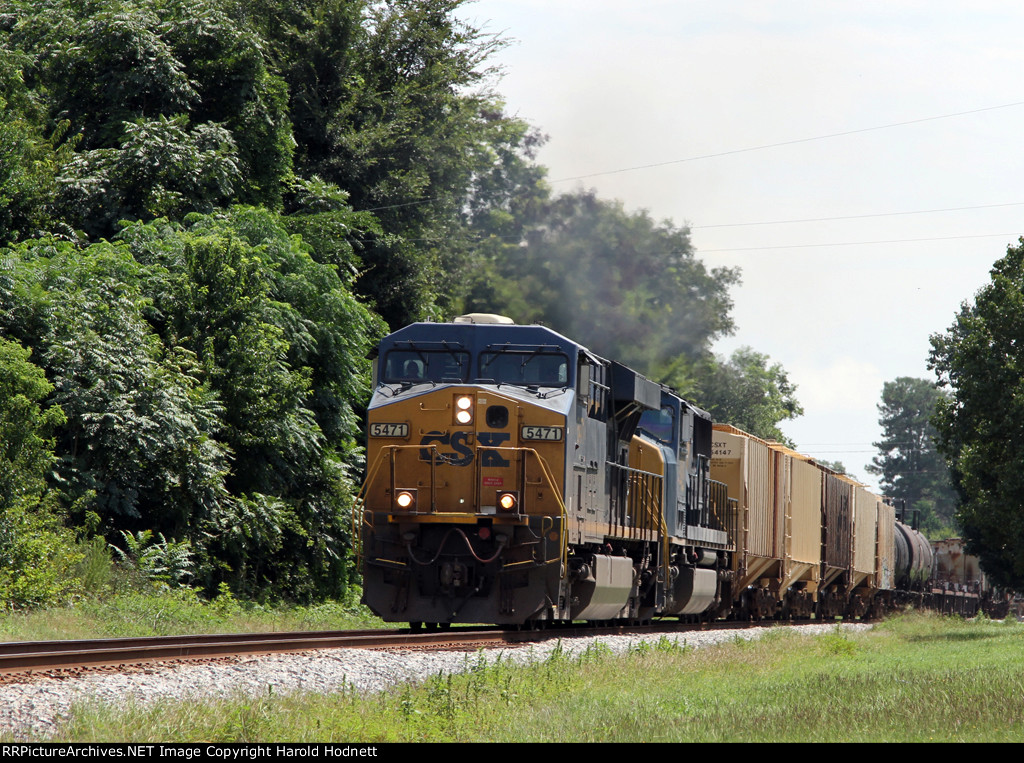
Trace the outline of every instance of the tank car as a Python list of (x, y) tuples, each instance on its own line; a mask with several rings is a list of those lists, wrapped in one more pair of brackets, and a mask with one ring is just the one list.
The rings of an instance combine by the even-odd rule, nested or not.
[(935, 558), (931, 544), (919, 531), (897, 520), (896, 524), (895, 547), (897, 563), (896, 585), (899, 590), (908, 591), (923, 591), (932, 575)]
[(711, 417), (628, 367), (602, 358), (545, 326), (515, 324), (499, 316), (474, 314), (444, 324), (417, 323), (390, 334), (380, 343), (375, 360), (375, 390), (368, 409), (367, 476), (358, 504), (365, 603), (383, 620), (433, 624), (462, 623), (520, 624), (548, 620), (644, 620), (657, 615), (691, 616), (717, 611), (730, 541), (726, 487), (710, 481)]

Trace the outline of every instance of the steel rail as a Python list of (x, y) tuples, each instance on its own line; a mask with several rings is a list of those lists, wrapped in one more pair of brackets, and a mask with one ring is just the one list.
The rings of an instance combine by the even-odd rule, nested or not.
[(0, 643), (0, 674), (47, 670), (123, 666), (157, 661), (200, 660), (221, 657), (343, 648), (377, 649), (406, 647), (412, 649), (437, 648), (439, 644), (459, 648), (460, 643), (473, 644), (500, 641), (512, 642), (535, 640), (535, 633), (464, 628), (464, 629), (418, 633), (395, 631), (321, 631), (236, 634), (184, 635), (179, 636)]
[[(320, 631), (232, 634), (187, 635), (154, 637), (0, 643), (0, 675), (91, 668), (115, 668), (164, 661), (199, 661), (226, 657), (346, 648), (367, 649), (478, 649), (487, 646), (513, 645), (562, 638), (589, 636), (662, 634), (681, 633), (697, 630), (764, 627), (801, 623), (781, 621), (743, 622), (719, 622), (712, 624), (684, 624), (673, 621), (662, 621), (644, 626), (612, 625), (601, 627), (578, 625), (562, 625), (543, 629), (501, 630), (485, 627), (465, 627), (423, 632), (388, 630), (362, 631)], [(802, 621), (807, 624), (820, 621)]]

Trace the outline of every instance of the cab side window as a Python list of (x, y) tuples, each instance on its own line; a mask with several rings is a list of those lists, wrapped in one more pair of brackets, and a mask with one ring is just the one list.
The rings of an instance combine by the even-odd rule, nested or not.
[(605, 365), (590, 363), (590, 396), (588, 412), (588, 417), (601, 421), (607, 421), (609, 392), (608, 379), (608, 369)]

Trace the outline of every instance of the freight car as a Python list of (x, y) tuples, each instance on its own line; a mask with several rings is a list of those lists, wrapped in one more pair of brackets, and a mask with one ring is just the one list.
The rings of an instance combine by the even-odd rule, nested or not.
[(893, 589), (894, 573), (893, 536), (895, 519), (894, 509), (857, 483), (777, 443), (765, 441), (727, 425), (716, 425), (711, 475), (727, 484), (730, 494), (739, 497), (739, 521), (731, 566), (736, 578), (736, 607), (739, 615), (751, 619), (796, 616), (860, 616), (886, 608), (889, 603), (885, 592)]
[[(968, 554), (961, 538), (951, 538), (931, 542), (930, 549), (933, 562), (929, 578), (922, 585), (916, 586), (910, 606), (924, 607), (945, 613), (972, 617), (982, 610), (987, 616), (997, 619), (1005, 618), (1016, 600), (1011, 592), (999, 590), (990, 585), (981, 569), (978, 557)], [(903, 593), (904, 602), (907, 594)]]
[(641, 622), (656, 617), (753, 619), (876, 614), (900, 603), (896, 591), (923, 585), (917, 533), (896, 521), (893, 508), (860, 485), (787, 448), (712, 422), (710, 416), (670, 390), (544, 326), (515, 324), (500, 316), (473, 314), (445, 324), (415, 323), (382, 339), (374, 358), (374, 392), (368, 409), (367, 474), (354, 517), (360, 539), (365, 603), (382, 619), (420, 624), (481, 623), (517, 625), (570, 620)]

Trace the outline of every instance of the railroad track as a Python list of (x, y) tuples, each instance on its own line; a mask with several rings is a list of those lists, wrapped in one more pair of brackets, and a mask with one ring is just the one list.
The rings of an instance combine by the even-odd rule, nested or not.
[(192, 635), (157, 637), (0, 643), (0, 674), (131, 665), (160, 661), (203, 660), (234, 656), (278, 653), (337, 648), (394, 648), (406, 646), (423, 648), (465, 640), (469, 635), (461, 631), (413, 634), (396, 631), (308, 631), (306, 632)]
[[(542, 630), (498, 630), (482, 627), (463, 627), (440, 631), (416, 632), (389, 630), (357, 631), (321, 631), (167, 636), (157, 637), (0, 643), (0, 674), (6, 682), (17, 680), (17, 676), (43, 673), (52, 675), (98, 668), (116, 669), (156, 662), (185, 661), (201, 661), (240, 656), (342, 648), (381, 649), (473, 649), (542, 641), (547, 639), (607, 635), (677, 633), (708, 627), (699, 625), (685, 625), (670, 621), (646, 626), (617, 626), (602, 628), (569, 626)], [(750, 627), (749, 623), (715, 623), (715, 628)]]

